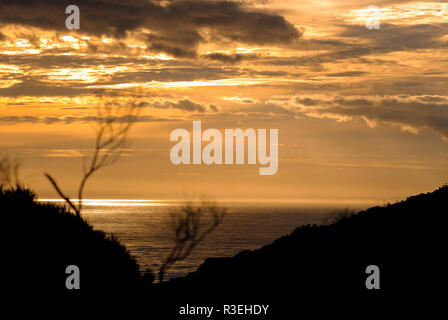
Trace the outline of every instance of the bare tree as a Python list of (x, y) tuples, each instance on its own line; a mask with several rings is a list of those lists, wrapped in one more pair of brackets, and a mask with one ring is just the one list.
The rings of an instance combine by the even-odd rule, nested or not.
[(20, 158), (16, 156), (12, 156), (6, 153), (2, 153), (0, 156), (0, 186), (4, 186), (12, 188), (20, 185), (19, 172), (22, 162)]
[(201, 205), (194, 205), (191, 201), (178, 210), (174, 209), (170, 214), (170, 225), (171, 229), (174, 233), (173, 240), (174, 245), (170, 253), (160, 268), (158, 276), (159, 282), (163, 281), (166, 271), (170, 268), (177, 262), (186, 259), (197, 245), (203, 241), (207, 235), (214, 231), (222, 222), (227, 210), (218, 206), (215, 202), (202, 201)]
[(138, 113), (138, 105), (131, 103), (124, 107), (120, 105), (115, 105), (107, 102), (104, 106), (98, 106), (98, 114), (94, 119), (97, 124), (95, 145), (88, 166), (85, 160), (83, 164), (83, 175), (78, 189), (77, 196), (77, 205), (66, 195), (53, 177), (46, 172), (45, 175), (60, 197), (65, 200), (68, 205), (72, 208), (77, 216), (81, 215), (83, 195), (85, 186), (90, 177), (96, 172), (101, 169), (116, 162), (121, 154), (126, 142), (128, 132), (132, 125), (136, 120)]

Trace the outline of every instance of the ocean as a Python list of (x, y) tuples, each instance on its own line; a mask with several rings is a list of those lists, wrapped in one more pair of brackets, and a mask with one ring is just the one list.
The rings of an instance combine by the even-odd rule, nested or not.
[[(271, 243), (276, 239), (291, 232), (299, 226), (310, 224), (327, 224), (334, 220), (338, 213), (338, 209), (333, 208), (301, 207), (259, 204), (226, 204), (222, 205), (228, 209), (222, 224), (199, 245), (186, 260), (176, 263), (166, 274), (166, 279), (182, 276), (195, 270), (209, 257), (230, 257), (243, 250), (252, 250)], [(95, 229), (114, 234), (136, 259), (142, 271), (149, 269), (156, 273), (173, 246), (173, 233), (169, 223), (170, 211), (180, 207), (182, 203), (178, 202), (158, 201), (114, 200), (86, 200), (84, 204), (82, 215)]]

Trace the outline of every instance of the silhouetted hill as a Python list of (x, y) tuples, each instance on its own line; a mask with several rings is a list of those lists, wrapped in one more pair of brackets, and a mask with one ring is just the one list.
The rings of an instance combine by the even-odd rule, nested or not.
[[(70, 213), (62, 207), (37, 202), (35, 195), (29, 190), (18, 188), (13, 190), (0, 188), (0, 203), (1, 221), (3, 242), (2, 265), (7, 271), (3, 275), (7, 281), (2, 283), (2, 289), (9, 293), (14, 292), (22, 296), (34, 294), (43, 295), (77, 295), (84, 293), (113, 295), (136, 290), (141, 286), (142, 280), (137, 262), (119, 242), (115, 237), (93, 229), (85, 220)], [(81, 280), (81, 290), (66, 290), (65, 281), (68, 276), (65, 272), (68, 265), (75, 265), (80, 268)]]
[[(233, 257), (207, 259), (194, 273), (152, 287), (142, 278), (136, 261), (117, 240), (101, 231), (94, 230), (87, 222), (58, 206), (36, 202), (35, 196), (31, 191), (19, 188), (12, 190), (0, 189), (0, 207), (2, 234), (2, 266), (6, 266), (2, 291), (22, 296), (55, 293), (69, 296), (94, 293), (96, 302), (105, 297), (114, 296), (119, 299), (132, 298), (148, 315), (158, 314), (157, 319), (179, 319), (179, 306), (200, 303), (222, 308), (222, 304), (270, 304), (270, 319), (290, 319), (284, 315), (299, 315), (312, 305), (328, 306), (329, 302), (351, 307), (360, 301), (377, 304), (384, 299), (391, 300), (409, 296), (418, 297), (435, 295), (436, 289), (444, 287), (446, 266), (445, 215), (448, 211), (448, 185), (433, 192), (411, 197), (404, 201), (382, 207), (374, 207), (325, 226), (304, 226), (258, 250), (241, 252)], [(81, 290), (70, 291), (65, 289), (65, 267), (76, 264), (81, 270)], [(380, 268), (380, 290), (366, 290), (366, 268), (371, 264)]]
[[(244, 251), (230, 258), (211, 258), (206, 260), (197, 271), (159, 286), (160, 295), (170, 294), (172, 303), (179, 305), (196, 301), (212, 303), (222, 301), (229, 303), (267, 303), (273, 305), (278, 314), (289, 314), (298, 308), (306, 308), (308, 303), (316, 303), (324, 305), (330, 301), (344, 301), (350, 304), (361, 301), (374, 303), (411, 296), (415, 298), (434, 295), (436, 287), (441, 287), (445, 272), (446, 234), (445, 216), (448, 211), (448, 185), (433, 192), (411, 197), (404, 201), (382, 207), (374, 207), (325, 226), (304, 226), (264, 247), (253, 251)], [(367, 276), (365, 268), (370, 265), (377, 265), (380, 270), (380, 290), (367, 290), (365, 283)]]

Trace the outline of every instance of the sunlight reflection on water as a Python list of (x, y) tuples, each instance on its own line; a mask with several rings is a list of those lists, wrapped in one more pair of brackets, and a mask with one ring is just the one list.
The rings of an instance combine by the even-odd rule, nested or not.
[[(179, 262), (166, 274), (167, 278), (179, 276), (195, 270), (206, 258), (211, 257), (231, 256), (243, 250), (252, 250), (270, 243), (274, 240), (293, 231), (298, 226), (309, 224), (323, 224), (331, 222), (334, 216), (335, 209), (329, 209), (255, 206), (233, 205), (228, 207), (228, 212), (223, 223), (198, 246), (187, 260)], [(149, 268), (153, 271), (157, 271), (163, 260), (167, 256), (172, 245), (171, 238), (171, 232), (168, 226), (168, 212), (171, 207), (182, 204), (180, 202), (158, 201), (138, 201), (118, 200), (112, 201), (92, 200), (86, 201), (82, 215), (96, 229), (115, 234), (136, 258), (142, 270)]]

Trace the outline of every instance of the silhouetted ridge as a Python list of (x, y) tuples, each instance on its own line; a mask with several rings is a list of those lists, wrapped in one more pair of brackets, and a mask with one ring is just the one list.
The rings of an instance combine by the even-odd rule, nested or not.
[[(139, 267), (136, 261), (120, 243), (116, 238), (101, 231), (95, 230), (83, 219), (75, 216), (62, 207), (50, 204), (37, 203), (35, 194), (28, 190), (20, 188), (4, 190), (0, 188), (0, 208), (2, 224), (2, 233), (5, 238), (7, 254), (2, 259), (2, 264), (8, 268), (5, 277), (10, 283), (10, 289), (21, 294), (26, 294), (32, 292), (58, 294), (102, 293), (115, 294), (139, 288), (141, 284)], [(65, 268), (70, 265), (75, 265), (80, 268), (81, 280), (81, 290), (67, 290), (65, 284), (66, 277)]]
[[(114, 237), (93, 229), (87, 222), (59, 206), (37, 202), (33, 192), (21, 188), (0, 190), (0, 208), (3, 242), (2, 265), (7, 267), (2, 288), (4, 292), (17, 292), (22, 295), (30, 292), (72, 295), (96, 293), (95, 300), (113, 295), (127, 298), (139, 294), (139, 307), (150, 315), (163, 315), (159, 319), (178, 319), (179, 306), (194, 303), (221, 305), (226, 304), (269, 304), (273, 310), (268, 319), (287, 319), (291, 315), (302, 314), (297, 304), (305, 309), (310, 301), (323, 306), (334, 300), (351, 306), (365, 298), (368, 304), (377, 303), (377, 299), (410, 296), (417, 297), (434, 295), (437, 289), (444, 288), (446, 265), (445, 216), (448, 211), (448, 186), (444, 186), (433, 192), (410, 197), (405, 201), (369, 209), (324, 226), (307, 225), (298, 228), (289, 235), (279, 238), (271, 244), (253, 251), (245, 250), (232, 257), (207, 259), (196, 272), (152, 287), (141, 275), (136, 261)], [(81, 270), (81, 290), (70, 291), (65, 288), (65, 267), (76, 264)], [(366, 290), (366, 269), (371, 264), (380, 268), (380, 290)]]
[[(275, 301), (288, 308), (288, 302), (309, 300), (324, 301), (331, 299), (366, 298), (391, 298), (411, 295), (417, 296), (434, 294), (434, 289), (441, 285), (446, 265), (444, 257), (446, 251), (445, 238), (445, 216), (448, 211), (448, 187), (446, 185), (433, 192), (410, 197), (405, 201), (380, 207), (374, 207), (351, 216), (343, 218), (329, 225), (320, 226), (310, 225), (299, 227), (289, 235), (279, 238), (271, 244), (253, 251), (243, 251), (230, 258), (209, 258), (194, 272), (183, 278), (175, 279), (161, 286), (161, 292), (177, 292), (182, 302), (182, 296), (187, 295), (192, 299), (190, 288), (195, 288), (198, 299), (229, 299), (230, 295), (236, 301)], [(370, 265), (377, 265), (380, 270), (380, 290), (367, 290), (365, 283), (367, 276), (366, 267)]]

